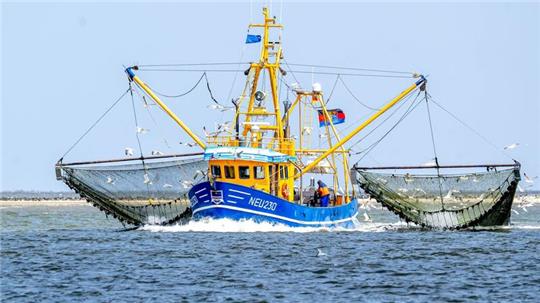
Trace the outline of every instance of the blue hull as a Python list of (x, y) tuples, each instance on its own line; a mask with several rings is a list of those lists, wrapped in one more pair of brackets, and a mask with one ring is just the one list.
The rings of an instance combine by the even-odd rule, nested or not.
[(188, 193), (190, 200), (194, 219), (208, 217), (217, 219), (226, 218), (234, 220), (251, 220), (258, 222), (278, 223), (294, 227), (331, 227), (354, 228), (357, 222), (356, 217), (358, 213), (358, 204), (356, 199), (345, 205), (330, 207), (310, 207), (299, 205), (251, 188), (230, 183), (214, 182), (213, 189), (210, 182), (203, 182), (194, 186)]

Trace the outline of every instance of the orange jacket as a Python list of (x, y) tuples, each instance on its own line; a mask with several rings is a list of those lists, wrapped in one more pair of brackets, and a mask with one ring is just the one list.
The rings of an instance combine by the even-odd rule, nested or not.
[(328, 187), (319, 187), (318, 190), (317, 190), (320, 197), (323, 197), (330, 194)]

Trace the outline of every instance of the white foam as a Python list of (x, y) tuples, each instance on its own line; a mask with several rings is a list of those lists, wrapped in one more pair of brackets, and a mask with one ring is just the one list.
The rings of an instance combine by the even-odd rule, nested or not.
[(318, 232), (355, 232), (381, 232), (405, 226), (400, 223), (393, 224), (371, 223), (361, 223), (355, 222), (356, 228), (328, 227), (293, 227), (282, 224), (275, 224), (267, 222), (255, 222), (251, 220), (242, 220), (238, 221), (229, 219), (211, 219), (207, 218), (201, 220), (191, 221), (183, 225), (164, 226), (148, 225), (143, 226), (139, 230), (154, 232), (247, 232), (293, 232), (297, 233)]

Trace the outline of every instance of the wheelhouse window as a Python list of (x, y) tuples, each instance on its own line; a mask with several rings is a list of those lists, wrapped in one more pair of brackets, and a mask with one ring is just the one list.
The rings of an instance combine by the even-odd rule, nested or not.
[(242, 179), (249, 179), (250, 177), (250, 167), (248, 166), (239, 166), (239, 178)]
[(279, 169), (279, 171), (280, 179), (285, 180), (283, 179), (288, 179), (288, 170), (286, 166), (281, 166), (280, 164)]
[(264, 179), (265, 177), (265, 171), (264, 166), (254, 166), (253, 168), (254, 178), (257, 179)]
[(224, 166), (225, 174), (225, 178), (230, 179), (234, 179), (235, 177), (235, 167), (233, 166)]
[(218, 165), (212, 165), (211, 168), (211, 173), (213, 177), (220, 178), (222, 177), (221, 171), (221, 167)]

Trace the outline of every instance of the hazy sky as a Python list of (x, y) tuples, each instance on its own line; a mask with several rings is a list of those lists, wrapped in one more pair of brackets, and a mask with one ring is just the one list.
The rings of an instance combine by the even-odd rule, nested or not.
[[(453, 4), (293, 3), (274, 1), (271, 12), (284, 22), (284, 53), (288, 63), (305, 63), (421, 72), (429, 76), (428, 90), (433, 98), (488, 139), (494, 147), (435, 107), (431, 107), (439, 159), (442, 164), (510, 162), (513, 157), (523, 163), (523, 170), (530, 176), (540, 175), (540, 7), (538, 3), (511, 3)], [(1, 190), (66, 190), (67, 186), (55, 180), (54, 164), (69, 147), (128, 86), (122, 65), (215, 62), (246, 62), (256, 59), (259, 45), (244, 45), (248, 21), (261, 19), (261, 3), (239, 3), (116, 3), (58, 3), (54, 4), (2, 3), (1, 76)], [(425, 107), (421, 106), (361, 162), (365, 165), (402, 164), (422, 164), (433, 158)], [(131, 101), (126, 98), (66, 157), (65, 161), (123, 157), (125, 147), (137, 148)], [(188, 139), (165, 115), (153, 108), (151, 113), (157, 125), (137, 100), (138, 124), (151, 130), (142, 139), (144, 153), (149, 154), (154, 149), (168, 153), (193, 152), (197, 150), (178, 144)], [(208, 110), (211, 102), (205, 87), (201, 84), (190, 96), (166, 101), (196, 132), (201, 133), (204, 125), (213, 129), (215, 122), (230, 120), (229, 114)], [(371, 106), (378, 107), (411, 84), (415, 80), (343, 76), (344, 81), (358, 99)], [(140, 77), (164, 93), (175, 94), (187, 90), (198, 80), (202, 73), (140, 72)], [(342, 84), (337, 84), (330, 105), (344, 109), (348, 122), (338, 128), (344, 133), (369, 113), (348, 94)], [(241, 72), (233, 86), (234, 73), (207, 73), (214, 95), (224, 103), (240, 94), (244, 78)], [(315, 75), (314, 80), (321, 83), (328, 96), (337, 76)], [(312, 74), (296, 74), (303, 87), (311, 87)], [(351, 148), (361, 150), (377, 139), (380, 132)], [(513, 143), (521, 143), (513, 150), (504, 152), (503, 147)], [(294, 80), (289, 74), (284, 80), (291, 84)], [(245, 70), (246, 65), (230, 67)], [(538, 178), (534, 189), (540, 189)]]

